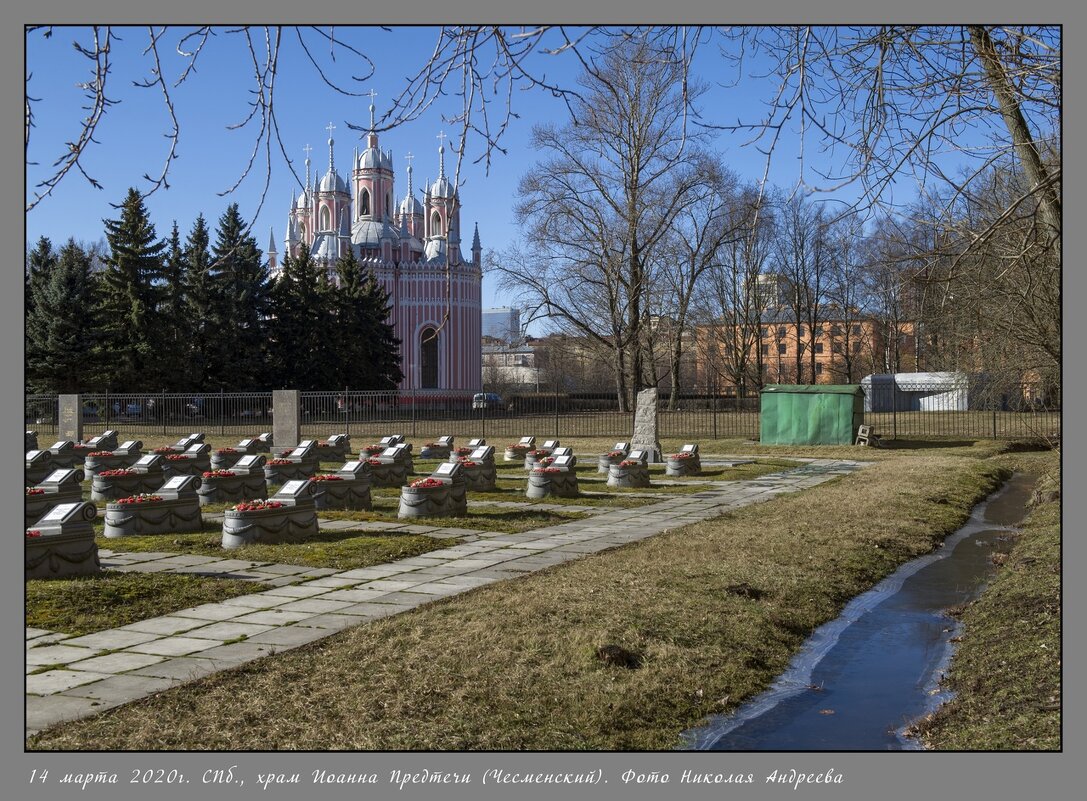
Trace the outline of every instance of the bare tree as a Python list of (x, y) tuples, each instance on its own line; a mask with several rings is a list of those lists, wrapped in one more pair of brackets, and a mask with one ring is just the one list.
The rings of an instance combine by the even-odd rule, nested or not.
[(697, 290), (702, 286), (704, 277), (721, 263), (726, 248), (743, 242), (745, 223), (744, 210), (737, 197), (737, 180), (735, 174), (725, 168), (715, 159), (704, 157), (691, 166), (702, 173), (703, 184), (691, 188), (691, 201), (677, 211), (656, 255), (657, 267), (653, 284), (662, 291), (662, 314), (668, 314), (673, 323), (669, 326), (668, 369), (672, 379), (668, 408), (676, 408), (681, 382), (681, 365)]
[(702, 277), (699, 287), (697, 310), (705, 335), (699, 339), (703, 361), (728, 385), (736, 387), (742, 398), (748, 386), (762, 387), (765, 361), (762, 332), (767, 309), (767, 297), (760, 291), (759, 280), (769, 256), (774, 220), (769, 204), (757, 187), (749, 186), (738, 192), (730, 207), (727, 229), (736, 232), (721, 244), (718, 259)]
[(679, 211), (699, 198), (696, 189), (704, 184), (704, 175), (692, 158), (696, 148), (684, 129), (688, 99), (695, 90), (683, 85), (683, 61), (663, 57), (640, 38), (618, 40), (591, 62), (579, 81), (582, 94), (571, 102), (572, 121), (566, 126), (540, 125), (534, 129), (532, 145), (548, 156), (529, 171), (521, 181), (517, 211), (530, 253), (513, 249), (492, 265), (506, 287), (521, 294), (526, 305), (554, 319), (561, 326), (611, 348), (616, 390), (623, 405), (646, 381), (644, 338), (651, 309), (647, 303), (653, 258)]

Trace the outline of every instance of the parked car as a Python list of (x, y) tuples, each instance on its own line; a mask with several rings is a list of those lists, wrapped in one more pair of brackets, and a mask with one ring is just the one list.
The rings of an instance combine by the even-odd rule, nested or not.
[(472, 409), (503, 409), (505, 406), (501, 397), (495, 393), (478, 393), (473, 396)]

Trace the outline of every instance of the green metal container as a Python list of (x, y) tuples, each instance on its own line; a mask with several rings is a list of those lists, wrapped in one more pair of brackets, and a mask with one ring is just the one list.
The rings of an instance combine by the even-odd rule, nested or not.
[(760, 396), (760, 443), (765, 444), (815, 445), (850, 445), (854, 443), (858, 428), (863, 422), (864, 395), (860, 385), (765, 385)]

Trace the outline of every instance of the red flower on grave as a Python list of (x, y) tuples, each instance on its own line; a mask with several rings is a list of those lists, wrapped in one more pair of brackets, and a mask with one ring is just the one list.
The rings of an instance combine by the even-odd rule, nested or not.
[(112, 456), (115, 454), (111, 451), (93, 451), (85, 455), (89, 457), (107, 457)]
[(230, 454), (237, 453), (237, 449), (230, 447), (220, 449), (216, 450), (216, 454), (221, 455), (225, 455)]
[(172, 461), (177, 461), (188, 460), (191, 458), (182, 454), (172, 454), (167, 456), (166, 455), (166, 459)]
[(292, 452), (291, 448), (286, 450), (282, 451), (279, 454), (280, 457), (285, 457), (289, 456)]
[(470, 459), (458, 458), (458, 463), (465, 467), (476, 467), (479, 463), (470, 460)]
[(168, 445), (153, 449), (153, 453), (158, 454), (167, 454), (174, 453), (174, 449)]
[(443, 482), (437, 479), (428, 477), (428, 478), (413, 481), (410, 485), (411, 488), (422, 489), (426, 489), (438, 487), (443, 485)]
[(456, 448), (455, 452), (459, 456), (466, 456), (471, 454), (474, 449), (466, 447), (462, 447), (460, 448)]
[(537, 464), (541, 466), (546, 466), (551, 465), (554, 461), (554, 457), (545, 457), (538, 460)]
[(266, 461), (266, 465), (272, 466), (276, 466), (289, 465), (294, 464), (290, 460), (281, 458), (277, 458)]
[(162, 501), (163, 497), (156, 495), (144, 493), (113, 501), (113, 503), (124, 505), (138, 504), (148, 502)]
[(136, 475), (136, 471), (132, 469), (122, 468), (106, 470), (98, 474), (101, 478), (118, 477)]
[(259, 511), (269, 509), (278, 509), (284, 507), (281, 501), (250, 500), (241, 502), (232, 507), (231, 511), (247, 512), (254, 511)]
[(343, 477), (337, 475), (331, 474), (320, 474), (312, 477), (312, 481), (340, 481), (344, 480)]
[(624, 457), (627, 455), (625, 452), (616, 450), (617, 451), (611, 451), (606, 455), (610, 458), (617, 458)]
[(40, 530), (33, 530), (27, 529), (25, 532), (25, 538), (36, 538), (42, 536)]
[(692, 458), (695, 454), (691, 452), (683, 452), (679, 453), (673, 454), (669, 457), (672, 459), (685, 459)]
[(45, 490), (40, 488), (26, 488), (25, 494), (28, 496), (45, 494)]
[(561, 472), (561, 468), (555, 467), (549, 467), (545, 466), (543, 467), (539, 467), (533, 468), (532, 472), (537, 474), (541, 474), (545, 473), (550, 474)]
[(547, 449), (538, 449), (529, 451), (527, 455), (535, 457), (538, 459), (543, 457), (550, 456), (552, 451)]
[(370, 465), (372, 465), (376, 466), (382, 464), (382, 462), (377, 458), (370, 458), (366, 460)]
[(216, 469), (218, 470), (206, 471), (201, 474), (205, 478), (230, 477), (236, 476), (236, 473), (232, 471), (223, 469)]
[(625, 467), (637, 466), (641, 464), (638, 460), (625, 460), (620, 462), (618, 466)]

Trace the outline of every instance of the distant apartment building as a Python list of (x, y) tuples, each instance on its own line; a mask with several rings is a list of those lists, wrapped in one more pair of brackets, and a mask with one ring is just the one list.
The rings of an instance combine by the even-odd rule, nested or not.
[(482, 336), (508, 343), (515, 342), (521, 338), (520, 315), (520, 309), (513, 307), (499, 307), (482, 310)]
[(897, 333), (889, 333), (881, 322), (866, 316), (846, 314), (831, 314), (811, 328), (780, 308), (764, 314), (758, 325), (730, 329), (722, 325), (702, 325), (696, 331), (697, 379), (700, 384), (735, 385), (740, 371), (736, 362), (744, 358), (743, 383), (752, 388), (771, 383), (830, 384), (858, 383), (867, 374), (885, 372), (913, 364), (914, 334), (912, 322), (898, 323)]

